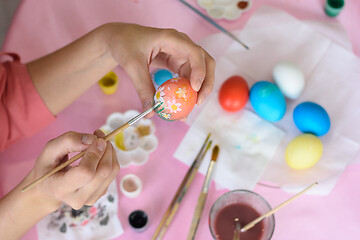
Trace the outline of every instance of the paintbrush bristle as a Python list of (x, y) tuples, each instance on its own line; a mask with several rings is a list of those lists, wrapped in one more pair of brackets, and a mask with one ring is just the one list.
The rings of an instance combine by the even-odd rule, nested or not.
[(219, 151), (219, 147), (217, 144), (213, 149), (212, 154), (211, 161), (214, 161), (214, 163), (217, 159)]

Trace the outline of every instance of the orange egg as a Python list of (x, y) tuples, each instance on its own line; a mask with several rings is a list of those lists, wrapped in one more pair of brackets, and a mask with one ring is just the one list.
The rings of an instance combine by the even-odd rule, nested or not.
[(156, 92), (154, 97), (155, 103), (162, 102), (163, 104), (158, 108), (163, 110), (157, 113), (160, 118), (171, 121), (181, 119), (187, 116), (191, 112), (195, 105), (197, 100), (197, 92), (193, 90), (188, 79), (182, 78), (174, 78), (167, 81), (160, 85)]

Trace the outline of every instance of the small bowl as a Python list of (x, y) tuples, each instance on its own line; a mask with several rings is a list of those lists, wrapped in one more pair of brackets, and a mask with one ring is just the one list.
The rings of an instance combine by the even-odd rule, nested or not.
[(116, 112), (111, 114), (110, 114), (108, 118), (107, 119), (106, 124), (112, 131), (116, 129), (127, 122), (126, 121), (124, 118), (123, 114)]
[(121, 179), (120, 184), (120, 189), (122, 193), (126, 196), (130, 198), (136, 198), (140, 193), (142, 189), (142, 183), (139, 177), (134, 174), (127, 174)]
[(146, 163), (149, 157), (149, 153), (144, 150), (140, 148), (137, 148), (136, 150), (129, 152), (129, 153), (131, 160), (134, 165), (142, 165)]
[(153, 135), (147, 135), (149, 136), (145, 136), (142, 138), (141, 145), (140, 143), (141, 148), (150, 153), (151, 152), (152, 152), (156, 149), (158, 145), (158, 141), (156, 137)]

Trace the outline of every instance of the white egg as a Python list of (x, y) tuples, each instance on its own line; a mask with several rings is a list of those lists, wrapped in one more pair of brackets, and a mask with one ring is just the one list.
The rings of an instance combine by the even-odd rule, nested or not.
[(275, 82), (278, 86), (281, 91), (284, 95), (286, 97), (291, 99), (295, 99), (300, 96), (300, 95), (304, 88), (305, 84), (305, 78), (303, 73), (300, 69), (299, 67), (292, 63), (288, 62), (280, 62), (274, 67), (273, 72), (273, 78)]

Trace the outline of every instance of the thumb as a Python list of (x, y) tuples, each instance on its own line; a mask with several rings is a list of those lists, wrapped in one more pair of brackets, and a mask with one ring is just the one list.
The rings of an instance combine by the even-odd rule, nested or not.
[[(138, 58), (136, 59), (131, 61), (131, 63), (128, 63), (124, 69), (128, 75), (131, 79), (140, 98), (143, 109), (144, 110), (146, 110), (153, 106), (153, 97), (155, 93), (155, 89), (153, 85), (149, 71), (149, 67), (146, 58)], [(154, 114), (152, 111), (151, 113), (146, 116), (150, 117)]]

